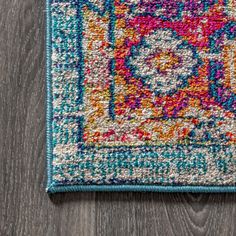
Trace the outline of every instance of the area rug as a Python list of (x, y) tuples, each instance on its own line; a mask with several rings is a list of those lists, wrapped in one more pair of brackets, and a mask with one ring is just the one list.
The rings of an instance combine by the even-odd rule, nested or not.
[(47, 156), (48, 180), (47, 191), (51, 193), (67, 191), (111, 191), (228, 192), (236, 191), (236, 124), (235, 120), (236, 108), (236, 1), (232, 0), (47, 0)]

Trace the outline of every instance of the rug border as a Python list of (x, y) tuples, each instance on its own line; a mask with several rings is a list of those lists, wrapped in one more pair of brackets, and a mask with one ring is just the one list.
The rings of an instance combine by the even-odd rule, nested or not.
[(47, 148), (46, 153), (47, 165), (47, 184), (46, 191), (49, 193), (65, 192), (86, 191), (126, 191), (149, 192), (203, 192), (213, 192), (217, 193), (224, 192), (236, 192), (236, 186), (207, 186), (199, 185), (193, 186), (189, 185), (181, 186), (171, 186), (149, 185), (62, 185), (60, 186), (53, 184), (52, 177), (52, 161), (53, 157), (52, 152), (52, 123), (51, 125), (52, 117), (52, 105), (51, 76), (51, 11), (50, 4), (51, 0), (46, 0), (46, 85), (47, 89), (46, 106), (46, 138)]

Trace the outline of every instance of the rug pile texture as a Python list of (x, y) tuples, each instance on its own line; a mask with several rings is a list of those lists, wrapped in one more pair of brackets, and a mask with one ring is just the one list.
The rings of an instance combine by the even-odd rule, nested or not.
[(236, 110), (236, 1), (232, 0), (47, 0), (47, 98), (48, 192), (109, 190), (120, 191), (184, 191), (199, 192), (236, 191), (236, 122), (235, 118)]

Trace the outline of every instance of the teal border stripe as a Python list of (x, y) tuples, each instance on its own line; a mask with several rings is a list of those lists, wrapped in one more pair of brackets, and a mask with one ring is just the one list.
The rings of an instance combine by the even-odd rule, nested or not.
[(102, 186), (96, 185), (86, 185), (88, 186), (80, 185), (76, 185), (72, 186), (52, 186), (51, 188), (47, 189), (48, 193), (66, 192), (87, 191), (87, 192), (94, 191), (98, 191), (119, 192), (131, 191), (134, 192), (190, 192), (195, 193), (199, 192), (203, 193), (212, 192), (236, 192), (236, 188), (233, 186), (179, 186), (168, 186), (146, 185), (100, 185)]
[[(114, 82), (115, 70), (116, 63), (115, 59), (111, 59), (110, 62), (110, 72), (113, 77), (110, 87), (110, 95), (109, 110), (109, 114), (112, 120), (115, 120), (115, 80)], [(109, 23), (109, 37), (108, 37), (111, 44), (112, 50), (114, 50), (115, 46), (115, 35), (114, 33), (116, 20), (115, 11), (114, 1), (113, 0), (109, 0), (109, 2), (107, 2), (109, 11), (110, 22)]]
[(236, 192), (236, 186), (173, 186), (146, 185), (70, 185), (58, 186), (53, 183), (52, 176), (52, 167), (53, 156), (52, 133), (52, 99), (52, 88), (51, 65), (51, 17), (50, 0), (46, 0), (46, 75), (47, 93), (46, 104), (47, 108), (46, 119), (46, 126), (47, 148), (47, 184), (46, 191), (49, 193), (64, 192), (87, 191), (134, 191), (157, 192)]
[(51, 69), (51, 13), (50, 0), (46, 0), (46, 86), (47, 90), (46, 103), (47, 110), (46, 111), (46, 129), (47, 149), (47, 190), (51, 189), (52, 183), (52, 161), (53, 157), (52, 152), (53, 154), (52, 135), (52, 98)]

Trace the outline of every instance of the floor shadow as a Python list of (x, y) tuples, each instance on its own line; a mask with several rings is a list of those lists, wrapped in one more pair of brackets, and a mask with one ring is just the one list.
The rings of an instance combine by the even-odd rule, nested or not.
[(168, 204), (175, 203), (184, 203), (191, 204), (196, 203), (207, 204), (205, 203), (212, 204), (216, 204), (224, 202), (232, 203), (236, 203), (236, 193), (167, 193), (145, 192), (67, 192), (63, 193), (50, 194), (49, 197), (53, 204), (59, 205), (65, 202), (87, 201), (104, 202), (157, 202), (170, 203)]

